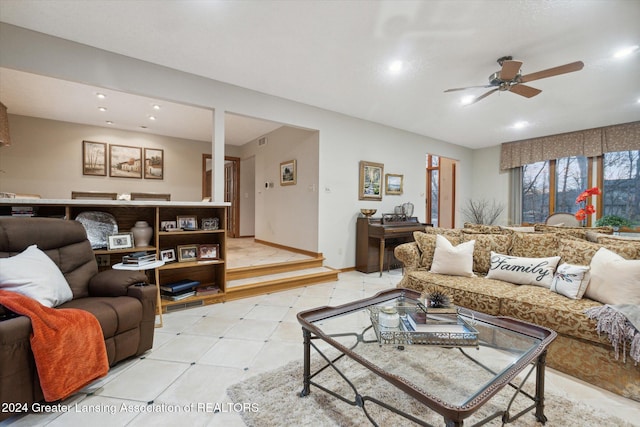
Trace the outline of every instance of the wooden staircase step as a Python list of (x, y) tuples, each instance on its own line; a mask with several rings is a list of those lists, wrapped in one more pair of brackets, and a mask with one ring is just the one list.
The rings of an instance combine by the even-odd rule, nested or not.
[(279, 263), (255, 265), (251, 266), (233, 268), (227, 269), (226, 276), (227, 282), (247, 278), (281, 273), (312, 268), (322, 267), (324, 261), (324, 257), (317, 257), (308, 259), (296, 260)]
[(230, 300), (249, 297), (274, 292), (325, 282), (338, 280), (339, 271), (326, 267), (321, 266), (282, 272), (233, 280), (227, 280), (225, 294), (225, 299)]

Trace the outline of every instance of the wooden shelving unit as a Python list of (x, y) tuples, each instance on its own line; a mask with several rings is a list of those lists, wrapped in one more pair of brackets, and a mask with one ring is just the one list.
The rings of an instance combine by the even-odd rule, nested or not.
[[(146, 221), (153, 229), (153, 244), (147, 247), (116, 250), (98, 249), (94, 251), (96, 255), (109, 255), (109, 266), (120, 262), (124, 254), (139, 251), (155, 251), (159, 260), (161, 250), (174, 249), (181, 245), (219, 244), (219, 259), (202, 261), (172, 262), (156, 269), (152, 279), (159, 285), (185, 279), (191, 279), (199, 281), (204, 285), (214, 284), (220, 288), (220, 293), (201, 296), (194, 296), (178, 301), (160, 300), (159, 307), (160, 313), (177, 309), (214, 303), (224, 301), (226, 276), (226, 209), (229, 203), (190, 202), (134, 201), (90, 200), (14, 199), (0, 199), (0, 215), (11, 215), (12, 206), (32, 207), (36, 216), (74, 219), (80, 212), (97, 211), (111, 213), (116, 219), (119, 231), (129, 231), (137, 221)], [(202, 218), (219, 218), (219, 230), (201, 230), (170, 232), (160, 231), (161, 221), (175, 221), (178, 216), (195, 216), (200, 226)]]

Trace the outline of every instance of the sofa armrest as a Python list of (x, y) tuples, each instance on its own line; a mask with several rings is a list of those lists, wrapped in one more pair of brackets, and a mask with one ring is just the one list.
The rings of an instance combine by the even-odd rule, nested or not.
[(93, 276), (89, 282), (89, 295), (95, 297), (106, 297), (127, 296), (129, 292), (129, 287), (138, 284), (148, 284), (148, 280), (146, 274), (138, 271), (120, 270), (104, 270)]
[(397, 246), (394, 250), (394, 254), (396, 258), (402, 262), (405, 270), (405, 273), (419, 269), (420, 265), (421, 254), (416, 242), (409, 242)]

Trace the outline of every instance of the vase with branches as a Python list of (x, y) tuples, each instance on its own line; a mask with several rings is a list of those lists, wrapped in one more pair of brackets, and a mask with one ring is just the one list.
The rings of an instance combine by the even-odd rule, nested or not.
[(468, 221), (476, 224), (493, 225), (499, 216), (501, 215), (505, 208), (504, 204), (492, 200), (491, 202), (485, 199), (473, 200), (475, 199), (468, 199), (464, 207), (461, 208), (461, 211)]

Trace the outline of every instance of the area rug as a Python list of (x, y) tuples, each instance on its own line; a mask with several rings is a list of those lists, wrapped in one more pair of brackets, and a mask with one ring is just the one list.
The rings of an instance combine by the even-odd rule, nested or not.
[[(302, 361), (294, 361), (281, 368), (249, 378), (228, 388), (227, 393), (233, 402), (246, 408), (252, 403), (251, 410), (244, 411), (241, 415), (247, 426), (254, 427), (303, 426), (343, 427), (372, 425), (361, 408), (346, 403), (313, 386), (309, 395), (301, 398), (303, 370)], [(393, 387), (348, 358), (342, 358), (337, 364), (355, 385), (360, 393), (375, 397), (434, 426), (444, 426), (444, 418)], [(633, 425), (621, 419), (603, 414), (588, 406), (547, 390), (545, 394), (545, 414), (548, 419), (546, 426), (619, 427)], [(465, 426), (470, 426), (482, 419), (505, 408), (514, 393), (507, 387), (472, 416), (463, 421)], [(412, 426), (416, 424), (370, 402), (365, 402), (365, 408), (379, 426)], [(312, 380), (353, 400), (354, 394), (344, 380), (331, 369), (327, 369)], [(441, 366), (448, 368), (442, 371), (443, 378), (449, 375), (455, 375), (457, 358), (448, 359), (447, 352), (456, 349), (442, 349)], [(509, 425), (520, 427), (541, 426), (531, 411)], [(531, 404), (530, 400), (519, 396), (514, 403), (510, 412), (512, 416)], [(502, 424), (499, 416), (486, 425), (494, 426)], [(533, 378), (524, 389), (533, 394)], [(474, 378), (467, 378), (465, 382), (474, 383)], [(317, 368), (319, 361), (314, 361), (313, 366)]]

